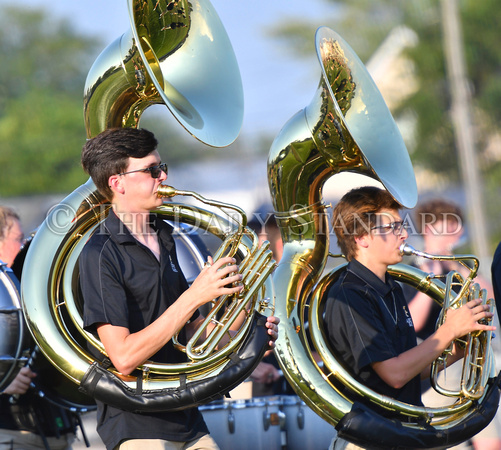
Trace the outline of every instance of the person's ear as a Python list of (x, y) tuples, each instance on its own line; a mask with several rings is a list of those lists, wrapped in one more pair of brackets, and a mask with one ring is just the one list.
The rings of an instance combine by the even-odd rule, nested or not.
[(109, 177), (108, 183), (111, 190), (115, 193), (121, 194), (125, 193), (125, 189), (122, 182), (123, 177), (117, 174)]
[(356, 244), (363, 248), (367, 248), (369, 245), (369, 235), (367, 234), (360, 236), (355, 236), (355, 240)]

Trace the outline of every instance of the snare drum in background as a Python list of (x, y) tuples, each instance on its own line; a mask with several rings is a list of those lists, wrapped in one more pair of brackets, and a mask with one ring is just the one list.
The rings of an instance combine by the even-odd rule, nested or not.
[(285, 449), (298, 450), (327, 450), (336, 433), (334, 427), (326, 422), (313, 412), (298, 396), (285, 396), (260, 397), (240, 400), (221, 400), (199, 407), (207, 424), (211, 435), (221, 450), (281, 450)]
[(279, 397), (261, 397), (256, 398), (237, 400), (220, 400), (199, 407), (212, 437), (216, 442), (221, 450), (257, 450), (262, 449), (271, 450), (283, 448), (280, 440), (285, 438), (285, 415), (281, 409), (281, 402)]
[(332, 440), (336, 435), (336, 431), (333, 425), (328, 423), (315, 413), (297, 396), (281, 396), (282, 408), (285, 414), (286, 420), (287, 449), (292, 450), (327, 450)]

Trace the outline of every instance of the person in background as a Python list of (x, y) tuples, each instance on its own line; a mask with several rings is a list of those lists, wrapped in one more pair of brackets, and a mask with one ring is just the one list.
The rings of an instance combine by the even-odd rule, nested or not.
[[(38, 396), (31, 386), (37, 375), (36, 370), (25, 365), (14, 379), (0, 394), (0, 450), (15, 449), (46, 449), (57, 450), (70, 449), (76, 433), (77, 419), (74, 414), (52, 404), (47, 400)], [(12, 266), (23, 244), (24, 238), (18, 214), (13, 210), (4, 206), (0, 206), (0, 265), (19, 290), (19, 281), (12, 270)]]
[[(363, 187), (348, 191), (333, 210), (333, 225), (340, 248), (349, 262), (337, 281), (329, 289), (325, 311), (325, 329), (330, 347), (354, 378), (376, 392), (406, 403), (422, 406), (420, 379), (429, 377), (431, 364), (456, 339), (475, 330), (495, 330), (494, 326), (482, 324), (481, 319), (493, 317), (493, 313), (478, 299), (472, 300), (462, 307), (448, 312), (445, 323), (428, 338), (418, 345), (414, 328), (401, 287), (387, 272), (388, 266), (402, 262), (401, 246), (408, 237), (405, 223), (400, 214), (400, 206), (387, 191), (374, 187)], [(355, 449), (360, 447), (337, 436), (331, 443), (331, 449)], [(464, 351), (455, 344), (449, 360), (450, 364), (462, 358)], [(367, 405), (385, 417), (392, 418), (391, 412), (373, 405)]]
[[(464, 235), (464, 216), (460, 207), (450, 200), (443, 198), (433, 198), (419, 204), (414, 213), (414, 222), (415, 228), (422, 238), (422, 251), (434, 255), (453, 255), (454, 251), (459, 245)], [(420, 340), (425, 340), (435, 332), (436, 324), (442, 308), (437, 302), (422, 292), (406, 288), (404, 291), (408, 300), (409, 308), (417, 335)], [(501, 450), (500, 419), (497, 414), (493, 421), (485, 428), (468, 442), (455, 447), (456, 449), (472, 447), (476, 450)], [(426, 272), (444, 276), (441, 280), (445, 282), (445, 276), (452, 270), (459, 271), (465, 278), (468, 274), (468, 270), (455, 261), (441, 261), (422, 258), (414, 258), (412, 264)], [(423, 398), (424, 405), (435, 406), (444, 406), (452, 402), (431, 388), (428, 378), (422, 382)], [(446, 376), (439, 376), (439, 382), (443, 385), (450, 382), (450, 386), (458, 386), (461, 375), (461, 365), (457, 364), (448, 369)], [(486, 289), (488, 298), (492, 298), (492, 287), (489, 281), (479, 275), (474, 279), (481, 287)], [(499, 340), (493, 339), (493, 348), (499, 354)], [(497, 325), (498, 321), (496, 316), (494, 323)]]
[[(433, 255), (452, 255), (454, 249), (458, 244), (464, 234), (463, 214), (460, 208), (454, 203), (444, 199), (432, 199), (417, 206), (414, 215), (414, 224), (416, 230), (422, 238), (422, 246), (420, 250)], [(425, 339), (435, 331), (435, 325), (441, 310), (441, 306), (428, 296), (414, 290), (415, 295), (409, 299), (409, 307), (418, 338)], [(411, 264), (426, 272), (438, 275), (444, 275), (453, 270), (460, 270), (464, 273), (464, 269), (459, 263), (452, 261), (441, 261), (418, 257), (414, 257)]]
[[(94, 233), (84, 247), (80, 256), (80, 280), (84, 301), (84, 327), (99, 337), (111, 362), (120, 373), (128, 375), (149, 358), (157, 362), (179, 363), (186, 362), (186, 356), (172, 345), (172, 336), (179, 332), (179, 341), (184, 342), (192, 336), (204, 319), (198, 310), (201, 306), (222, 295), (231, 295), (242, 291), (241, 279), (235, 259), (231, 257), (224, 257), (215, 262), (210, 257), (198, 276), (189, 287), (178, 262), (171, 226), (150, 212), (163, 204), (157, 194), (158, 188), (167, 178), (167, 164), (161, 162), (155, 136), (145, 129), (127, 128), (107, 129), (85, 143), (82, 152), (82, 164), (100, 192), (111, 204), (111, 209), (99, 232)], [(166, 411), (136, 414), (98, 401), (98, 432), (108, 449), (192, 449), (218, 449), (217, 444), (212, 438), (200, 412), (196, 407), (175, 411)], [(278, 333), (278, 319), (269, 316), (266, 325), (270, 338), (269, 347), (273, 349)]]

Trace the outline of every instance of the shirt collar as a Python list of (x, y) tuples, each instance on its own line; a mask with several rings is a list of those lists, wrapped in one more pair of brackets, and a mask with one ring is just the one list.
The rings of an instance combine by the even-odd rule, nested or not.
[[(136, 244), (137, 241), (130, 232), (126, 225), (120, 220), (114, 211), (111, 208), (105, 223), (105, 225), (108, 230), (111, 237), (119, 244), (132, 243)], [(152, 226), (168, 250), (170, 251), (173, 245), (172, 234), (173, 229), (171, 225), (167, 224), (161, 217), (155, 213), (150, 213), (150, 217), (149, 219)]]
[(365, 282), (376, 290), (383, 298), (396, 288), (396, 281), (386, 272), (386, 282), (384, 282), (369, 269), (364, 265), (355, 259), (353, 259), (348, 263), (347, 269), (353, 273)]

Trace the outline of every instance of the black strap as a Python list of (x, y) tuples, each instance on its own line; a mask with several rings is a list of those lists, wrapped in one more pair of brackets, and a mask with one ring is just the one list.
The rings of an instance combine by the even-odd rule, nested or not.
[(143, 389), (142, 390), (143, 381), (142, 376), (138, 376), (137, 379), (136, 386), (136, 390), (135, 394), (139, 396), (140, 395), (142, 395)]
[(182, 373), (181, 375), (180, 373), (180, 388), (181, 390), (185, 390), (187, 386), (187, 378), (186, 374)]

